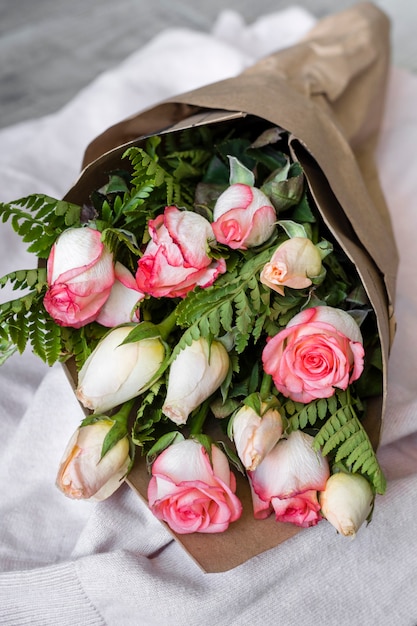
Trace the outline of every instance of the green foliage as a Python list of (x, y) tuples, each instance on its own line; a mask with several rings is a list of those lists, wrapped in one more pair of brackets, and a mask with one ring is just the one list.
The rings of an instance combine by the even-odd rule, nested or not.
[(148, 468), (149, 468), (159, 454), (172, 445), (181, 441), (184, 440), (184, 436), (178, 431), (170, 431), (163, 434), (155, 443), (148, 452), (146, 456), (146, 460)]
[(10, 220), (13, 228), (25, 243), (29, 243), (28, 251), (35, 254), (40, 258), (47, 258), (52, 247), (58, 235), (66, 229), (80, 225), (81, 208), (76, 205), (44, 195), (38, 195), (34, 194), (14, 201), (10, 203), (0, 203), (0, 215), (3, 223)]
[(158, 137), (153, 137), (148, 140), (146, 148), (136, 147), (131, 147), (123, 154), (129, 158), (133, 167), (132, 183), (133, 189), (129, 202), (124, 202), (123, 212), (127, 217), (137, 210), (139, 206), (144, 204), (146, 198), (152, 196), (152, 210), (159, 209), (171, 205), (192, 209), (194, 205), (195, 186), (202, 177), (208, 161), (211, 157), (211, 153), (204, 149), (197, 148), (173, 151), (159, 156), (157, 148), (162, 140)]
[(144, 449), (147, 443), (155, 441), (155, 436), (154, 436), (156, 425), (165, 420), (162, 411), (163, 396), (160, 392), (164, 381), (160, 379), (144, 394), (142, 395), (140, 404), (137, 410), (131, 434), (132, 440), (135, 445)]
[(259, 272), (270, 257), (272, 251), (267, 249), (244, 262), (239, 270), (219, 278), (213, 286), (205, 289), (196, 289), (188, 294), (177, 307), (177, 324), (186, 329), (173, 352), (173, 358), (187, 345), (201, 337), (217, 336), (227, 332), (233, 332), (235, 337), (235, 349), (239, 355), (243, 352), (252, 338), (256, 342), (262, 332), (263, 324), (269, 311), (269, 290), (259, 280)]
[[(184, 299), (165, 301), (148, 297), (141, 302), (141, 320), (150, 320), (136, 326), (126, 342), (162, 335), (167, 343), (167, 356), (151, 386), (140, 397), (129, 435), (134, 445), (148, 452), (148, 464), (163, 450), (183, 437), (161, 411), (165, 395), (165, 369), (183, 348), (198, 338), (232, 340), (229, 371), (218, 393), (197, 408), (186, 427), (189, 434), (198, 436), (211, 451), (206, 435), (199, 435), (210, 403), (221, 399), (223, 409), (229, 418), (233, 409), (245, 402), (258, 409), (265, 396), (280, 404), (287, 433), (301, 428), (314, 436), (314, 448), (335, 463), (342, 463), (348, 470), (366, 475), (376, 493), (384, 493), (385, 479), (361, 420), (364, 411), (359, 398), (371, 393), (380, 393), (381, 375), (380, 348), (375, 318), (355, 268), (338, 246), (323, 258), (323, 272), (310, 288), (300, 290), (285, 288), (283, 296), (260, 283), (260, 272), (280, 243), (289, 236), (306, 235), (318, 246), (325, 239), (334, 240), (311, 200), (300, 165), (292, 162), (288, 154), (288, 136), (280, 129), (255, 128), (246, 120), (212, 128), (203, 126), (149, 138), (139, 147), (131, 147), (125, 152), (126, 168), (111, 172), (107, 184), (91, 192), (91, 203), (81, 207), (43, 195), (34, 195), (0, 206), (2, 222), (10, 221), (13, 228), (39, 259), (46, 259), (59, 234), (68, 228), (89, 224), (102, 232), (102, 240), (117, 260), (134, 272), (142, 250), (149, 240), (148, 224), (168, 206), (197, 211), (210, 219), (216, 198), (228, 184), (231, 164), (233, 176), (252, 182), (267, 193), (280, 213), (276, 236), (259, 249), (235, 251), (219, 246), (210, 249), (212, 259), (224, 257), (228, 268), (208, 289), (195, 288)], [(267, 336), (275, 336), (299, 310), (318, 303), (353, 310), (364, 330), (366, 359), (364, 374), (354, 387), (359, 395), (352, 399), (350, 388), (345, 392), (337, 390), (332, 397), (303, 404), (284, 398), (270, 387), (261, 382), (261, 352)], [(48, 364), (73, 358), (78, 371), (107, 329), (93, 322), (79, 329), (63, 327), (53, 322), (42, 304), (46, 288), (46, 269), (40, 268), (13, 272), (0, 279), (0, 286), (9, 285), (22, 295), (0, 306), (0, 363), (16, 350), (23, 352), (29, 344), (37, 355)], [(103, 445), (103, 455), (127, 432), (125, 423), (116, 420)], [(167, 312), (175, 318), (176, 327), (161, 333)], [(226, 447), (225, 451), (236, 466), (240, 465), (235, 453)]]
[(78, 329), (61, 327), (55, 323), (46, 311), (43, 305), (43, 300), (46, 289), (46, 270), (42, 268), (27, 270), (21, 270), (8, 274), (0, 279), (0, 286), (4, 287), (8, 283), (12, 285), (14, 290), (31, 290), (19, 297), (10, 301), (0, 304), (0, 337), (5, 344), (5, 348), (1, 352), (3, 359), (17, 350), (21, 353), (31, 344), (33, 352), (45, 362), (50, 365), (59, 360), (65, 360), (71, 356), (75, 357), (76, 365), (80, 367), (90, 353), (94, 344), (94, 327)]
[(341, 461), (353, 472), (359, 472), (367, 475), (377, 493), (384, 493), (386, 486), (386, 482), (370, 440), (354, 407), (363, 412), (363, 408), (358, 398), (353, 400), (349, 389), (345, 391), (337, 390), (333, 396), (316, 400), (306, 404), (285, 400), (282, 406), (282, 410), (288, 421), (288, 433), (298, 429), (307, 430), (315, 434), (313, 447), (325, 456), (331, 456), (336, 464)]

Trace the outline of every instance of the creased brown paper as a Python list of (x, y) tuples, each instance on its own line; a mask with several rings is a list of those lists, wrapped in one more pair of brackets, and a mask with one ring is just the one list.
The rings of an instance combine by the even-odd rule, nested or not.
[[(321, 20), (300, 43), (265, 58), (239, 76), (218, 82), (173, 98), (113, 126), (92, 142), (86, 149), (83, 174), (64, 199), (79, 203), (85, 202), (92, 190), (105, 182), (105, 173), (120, 164), (121, 156), (128, 145), (137, 144), (145, 136), (191, 126), (244, 117), (249, 115), (264, 119), (287, 130), (291, 134), (290, 145), (294, 158), (299, 160), (304, 169), (310, 190), (327, 225), (348, 256), (355, 264), (376, 313), (383, 354), (384, 374), (384, 394), (368, 409), (367, 430), (376, 447), (378, 443), (387, 387), (386, 373), (389, 351), (395, 331), (393, 309), (398, 258), (390, 221), (373, 160), (373, 153), (381, 121), (390, 55), (388, 18), (372, 3), (361, 3), (346, 11)], [(221, 571), (232, 568), (251, 557), (284, 541), (300, 530), (287, 524), (277, 524), (273, 518), (261, 521), (253, 520), (248, 483), (242, 481), (238, 488), (246, 513), (224, 533), (210, 536), (194, 535), (176, 537), (205, 571)], [(143, 465), (138, 463), (129, 477), (130, 484), (145, 498), (148, 479)]]

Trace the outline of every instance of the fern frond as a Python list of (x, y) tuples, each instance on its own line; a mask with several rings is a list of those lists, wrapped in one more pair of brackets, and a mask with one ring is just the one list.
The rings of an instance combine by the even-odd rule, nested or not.
[(153, 434), (155, 430), (155, 425), (163, 419), (162, 406), (163, 399), (159, 394), (163, 382), (160, 378), (148, 391), (141, 399), (136, 415), (131, 434), (133, 443), (143, 449), (148, 442), (153, 442), (155, 438)]
[(40, 310), (37, 311), (31, 310), (28, 320), (29, 324), (29, 337), (33, 352), (41, 358), (46, 364), (51, 365), (59, 360), (61, 353), (60, 328), (47, 314), (41, 315), (42, 311)]
[(386, 487), (386, 481), (369, 438), (351, 403), (350, 396), (347, 392), (339, 393), (338, 401), (345, 401), (326, 421), (315, 437), (313, 446), (317, 451), (321, 449), (322, 454), (326, 456), (335, 451), (334, 459), (336, 463), (342, 461), (354, 472), (359, 472), (367, 474), (376, 492), (383, 494)]
[[(264, 314), (266, 310), (265, 299), (261, 297), (261, 292), (264, 288), (260, 282), (255, 289), (254, 282), (259, 282), (256, 277), (270, 255), (270, 250), (265, 250), (245, 263), (239, 272), (225, 284), (220, 278), (211, 288), (197, 289), (189, 293), (177, 307), (177, 324), (187, 329), (174, 351), (173, 357), (186, 345), (190, 344), (193, 338), (210, 335), (217, 336), (221, 330), (228, 332), (235, 328), (236, 343), (235, 347), (238, 353), (242, 353), (251, 339), (252, 334), (256, 321), (260, 318), (265, 319)], [(256, 339), (260, 336), (263, 327), (258, 324), (256, 331)]]
[(46, 284), (46, 268), (36, 268), (38, 269), (22, 270), (11, 272), (0, 278), (0, 288), (4, 287), (8, 283), (12, 285), (13, 290), (21, 289), (22, 290), (29, 288), (34, 288), (39, 293)]
[(34, 194), (14, 201), (10, 203), (0, 203), (0, 216), (3, 222), (10, 220), (13, 228), (25, 243), (29, 243), (28, 251), (35, 254), (40, 258), (47, 258), (52, 246), (60, 233), (69, 227), (80, 226), (81, 207), (73, 204), (44, 195), (38, 195)]

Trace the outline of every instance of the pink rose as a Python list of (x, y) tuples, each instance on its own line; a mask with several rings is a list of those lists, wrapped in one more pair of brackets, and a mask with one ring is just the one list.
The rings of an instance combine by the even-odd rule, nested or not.
[(295, 315), (284, 330), (268, 340), (262, 356), (264, 371), (272, 376), (276, 388), (285, 396), (299, 402), (306, 403), (319, 398), (327, 398), (334, 394), (335, 388), (346, 389), (348, 385), (359, 378), (363, 370), (364, 352), (360, 329), (352, 317), (345, 311), (325, 306), (307, 309)]
[(212, 285), (219, 274), (226, 272), (226, 265), (224, 259), (214, 260), (209, 256), (208, 251), (210, 244), (215, 241), (211, 224), (202, 216), (191, 211), (182, 211), (172, 206), (165, 209), (164, 214), (149, 222), (149, 231), (152, 239), (147, 246), (143, 256), (139, 261), (136, 279), (139, 290), (155, 297), (183, 297), (196, 286), (206, 287)]
[(315, 525), (321, 518), (317, 492), (323, 489), (330, 474), (327, 460), (312, 448), (313, 437), (300, 431), (293, 431), (287, 439), (281, 439), (274, 448), (264, 459), (253, 472), (248, 472), (252, 492), (252, 496), (255, 518), (262, 519), (268, 517), (274, 510), (276, 520), (282, 522), (291, 522), (299, 526), (306, 527)]
[(109, 327), (114, 327), (121, 324), (132, 322), (139, 322), (140, 318), (138, 303), (144, 298), (144, 294), (139, 291), (135, 278), (127, 268), (119, 262), (116, 262), (114, 270), (115, 272), (115, 279), (109, 296), (105, 303), (99, 312), (95, 321), (104, 326)]
[(212, 445), (211, 460), (204, 447), (195, 440), (188, 439), (172, 445), (163, 451), (157, 458), (152, 467), (152, 476), (148, 489), (149, 506), (156, 517), (166, 522), (175, 533), (183, 534), (196, 532), (207, 533), (224, 532), (230, 524), (241, 516), (242, 509), (241, 503), (235, 494), (236, 480), (230, 469), (227, 457), (217, 446)]
[(48, 288), (44, 298), (44, 307), (58, 325), (78, 328), (95, 320), (101, 308), (109, 296), (114, 280), (113, 258), (111, 253), (107, 250), (101, 241), (101, 232), (85, 227), (68, 229), (61, 234), (53, 246), (47, 262), (47, 276)]
[(233, 249), (245, 249), (260, 245), (269, 239), (275, 229), (276, 217), (275, 209), (265, 194), (260, 190), (252, 186), (240, 183), (235, 183), (230, 186), (219, 196), (214, 207), (212, 227), (217, 240)]
[(282, 295), (284, 295), (284, 286), (296, 289), (301, 289), (308, 287), (312, 284), (311, 278), (317, 277), (322, 270), (322, 264), (320, 252), (310, 239), (302, 237), (293, 237), (283, 242), (276, 250), (268, 263), (266, 263), (261, 273), (260, 278), (261, 282)]

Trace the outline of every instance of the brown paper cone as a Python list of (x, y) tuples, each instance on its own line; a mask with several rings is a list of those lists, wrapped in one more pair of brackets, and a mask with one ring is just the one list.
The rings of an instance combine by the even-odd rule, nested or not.
[[(64, 199), (78, 203), (86, 201), (90, 192), (105, 182), (105, 173), (118, 165), (127, 145), (137, 144), (144, 136), (195, 125), (252, 115), (282, 127), (290, 133), (290, 146), (294, 157), (302, 164), (312, 194), (325, 222), (338, 242), (356, 267), (376, 313), (383, 354), (384, 376), (384, 393), (369, 408), (366, 428), (374, 445), (378, 444), (386, 394), (387, 361), (395, 329), (393, 309), (398, 258), (388, 212), (379, 184), (373, 158), (373, 152), (382, 116), (390, 54), (388, 18), (372, 3), (362, 3), (344, 12), (325, 18), (297, 45), (268, 56), (239, 76), (218, 82), (173, 98), (113, 126), (91, 143), (86, 150), (82, 176)], [(272, 518), (260, 522), (253, 519), (250, 503), (245, 514), (225, 533), (210, 536), (186, 535), (177, 538), (205, 571), (221, 571), (232, 568), (262, 551), (277, 545), (299, 531), (296, 527), (277, 523)], [(129, 478), (130, 485), (145, 499), (148, 479), (143, 466), (138, 463)], [(242, 481), (239, 495), (243, 501), (250, 499), (248, 483)]]

